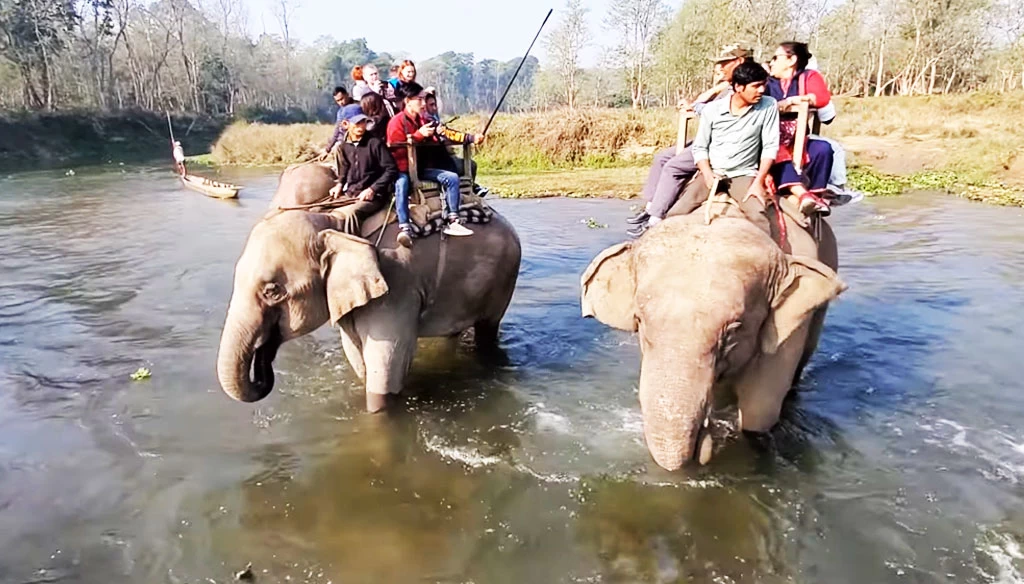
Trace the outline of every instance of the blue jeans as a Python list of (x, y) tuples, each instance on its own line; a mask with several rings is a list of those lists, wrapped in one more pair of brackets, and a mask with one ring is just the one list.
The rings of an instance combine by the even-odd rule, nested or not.
[(411, 185), (410, 179), (408, 173), (400, 173), (395, 184), (395, 204), (398, 220), (401, 225), (407, 226), (410, 224), (409, 207), (409, 193)]
[(460, 185), (459, 176), (453, 172), (437, 169), (427, 168), (420, 171), (420, 175), (423, 179), (436, 182), (440, 185), (443, 195), (442, 201), (445, 207), (444, 212), (447, 216), (457, 215), (461, 204), (461, 197), (459, 189)]

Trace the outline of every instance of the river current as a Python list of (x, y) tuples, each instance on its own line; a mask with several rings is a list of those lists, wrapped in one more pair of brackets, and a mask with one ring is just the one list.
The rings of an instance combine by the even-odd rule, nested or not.
[[(629, 202), (602, 200), (492, 200), (515, 225), (523, 242), (523, 272), (500, 334), (507, 360), (482, 363), (469, 347), (438, 340), (422, 340), (404, 401), (386, 416), (364, 414), (362, 391), (344, 359), (337, 333), (328, 327), (283, 346), (277, 361), (278, 384), (271, 396), (255, 405), (232, 402), (218, 387), (213, 366), (236, 261), (250, 227), (265, 210), (278, 176), (264, 171), (235, 171), (226, 178), (247, 185), (238, 203), (214, 200), (183, 190), (166, 168), (107, 165), (68, 175), (52, 170), (0, 177), (0, 582), (228, 582), (250, 562), (257, 582), (824, 582), (1024, 582), (1024, 373), (1024, 249), (1023, 210), (990, 207), (929, 193), (866, 201), (834, 212), (831, 220), (840, 244), (840, 273), (850, 289), (831, 307), (820, 347), (775, 432), (758, 440), (734, 435), (709, 466), (671, 474), (656, 468), (643, 446), (636, 386), (640, 356), (635, 337), (579, 317), (579, 276), (596, 252), (622, 239)], [(147, 381), (129, 379), (140, 366), (153, 372)]]

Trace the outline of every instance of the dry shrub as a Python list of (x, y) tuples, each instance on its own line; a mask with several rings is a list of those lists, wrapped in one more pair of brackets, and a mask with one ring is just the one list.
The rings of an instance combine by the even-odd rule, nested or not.
[[(660, 110), (640, 112), (617, 109), (580, 109), (575, 111), (559, 110), (537, 113), (498, 116), (490, 130), (487, 144), (479, 151), (478, 160), (482, 167), (491, 170), (530, 169), (560, 169), (578, 167), (603, 167), (635, 164), (635, 153), (670, 144), (674, 141), (676, 126), (675, 112)], [(461, 125), (468, 129), (479, 127), (479, 120), (471, 117)]]
[(219, 164), (263, 165), (286, 165), (301, 160), (306, 160), (316, 155), (317, 151), (325, 145), (333, 131), (333, 126), (322, 124), (271, 125), (256, 123), (236, 122), (227, 128), (215, 144), (211, 153), (215, 162)]

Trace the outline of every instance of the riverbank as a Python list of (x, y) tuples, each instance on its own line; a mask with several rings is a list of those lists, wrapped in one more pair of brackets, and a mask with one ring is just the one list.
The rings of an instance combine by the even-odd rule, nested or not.
[[(0, 170), (6, 171), (115, 162), (136, 162), (165, 157), (170, 165), (170, 150), (166, 118), (157, 113), (139, 111), (108, 113), (67, 111), (46, 113), (7, 113), (0, 115)], [(215, 118), (175, 115), (173, 121), (175, 136), (189, 152), (207, 152), (224, 130), (225, 122)]]
[[(916, 97), (844, 98), (837, 100), (839, 115), (836, 122), (824, 128), (823, 134), (841, 141), (848, 150), (851, 164), (851, 186), (876, 196), (918, 189), (940, 189), (974, 200), (1024, 207), (1024, 127), (1016, 122), (1024, 116), (1024, 95), (971, 94)], [(560, 196), (599, 196), (631, 198), (640, 190), (652, 153), (675, 142), (676, 112), (664, 109), (635, 112), (621, 108), (498, 115), (486, 143), (476, 155), (482, 181), (498, 194), (511, 197)], [(236, 123), (228, 128), (215, 145), (210, 158), (216, 164), (283, 165), (308, 157), (331, 136), (331, 126), (312, 124), (281, 126)], [(477, 129), (484, 121), (476, 116), (464, 116), (452, 124), (461, 129)]]

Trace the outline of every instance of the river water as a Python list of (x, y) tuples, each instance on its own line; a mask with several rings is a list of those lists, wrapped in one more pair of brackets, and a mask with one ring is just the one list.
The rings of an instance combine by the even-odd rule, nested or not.
[[(236, 204), (184, 191), (164, 168), (107, 166), (77, 173), (37, 172), (0, 177), (0, 582), (227, 582), (250, 561), (258, 582), (859, 582), (1024, 582), (1024, 377), (1019, 370), (1024, 319), (1024, 212), (925, 194), (871, 200), (833, 213), (847, 293), (832, 306), (821, 346), (780, 426), (767, 439), (732, 438), (708, 467), (670, 474), (655, 467), (643, 447), (636, 389), (639, 353), (633, 337), (579, 317), (578, 276), (597, 252), (620, 239), (628, 202), (593, 200), (496, 200), (492, 204), (515, 223), (523, 243), (523, 270), (501, 334), (508, 361), (481, 364), (467, 347), (423, 340), (405, 401), (389, 415), (365, 415), (362, 395), (330, 327), (285, 345), (277, 358), (278, 385), (271, 397), (254, 405), (233, 402), (219, 390), (213, 367), (235, 262), (249, 229), (267, 207), (277, 175), (248, 170), (227, 176), (248, 186)], [(133, 382), (129, 375), (141, 366), (153, 371), (149, 380)]]

